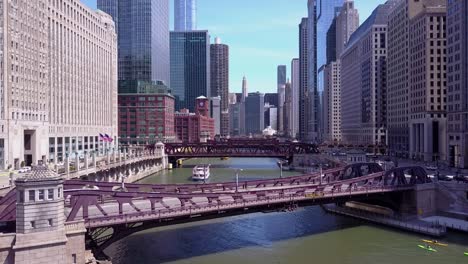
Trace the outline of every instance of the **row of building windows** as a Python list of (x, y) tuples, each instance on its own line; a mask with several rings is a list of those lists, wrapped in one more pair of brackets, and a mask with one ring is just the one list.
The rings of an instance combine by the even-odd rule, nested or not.
[[(26, 197), (29, 199), (26, 199), (24, 190), (19, 191), (19, 199), (18, 199), (20, 203), (29, 202), (42, 201), (46, 201), (46, 200), (50, 201), (54, 200), (55, 189), (40, 189), (38, 190), (28, 190), (27, 192), (28, 196)], [(61, 199), (62, 195), (62, 188), (58, 188), (57, 198)]]

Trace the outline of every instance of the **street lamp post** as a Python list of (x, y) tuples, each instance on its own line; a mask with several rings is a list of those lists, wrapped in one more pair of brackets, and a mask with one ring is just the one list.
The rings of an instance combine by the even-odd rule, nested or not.
[(278, 160), (277, 163), (279, 165), (280, 169), (280, 178), (282, 178), (283, 174), (283, 168), (282, 170), (283, 162), (280, 160)]
[(243, 169), (237, 169), (236, 172), (236, 193), (238, 192), (239, 178), (239, 174), (242, 170), (243, 172)]

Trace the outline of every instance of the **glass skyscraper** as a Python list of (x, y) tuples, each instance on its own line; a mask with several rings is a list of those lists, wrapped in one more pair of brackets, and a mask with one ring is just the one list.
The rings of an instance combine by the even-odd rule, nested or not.
[(287, 68), (286, 65), (279, 65), (277, 68), (277, 86), (279, 87), (281, 85), (285, 85), (286, 83)]
[(195, 108), (195, 99), (200, 96), (210, 97), (210, 37), (208, 31), (203, 31), (174, 31), (170, 32), (170, 56), (171, 64), (170, 68), (171, 84), (171, 88), (176, 99), (176, 111), (185, 108), (193, 112)]
[(170, 80), (169, 33), (169, 0), (97, 0), (97, 8), (111, 15), (115, 22), (118, 36), (118, 66), (119, 80), (162, 81), (169, 85)]
[(245, 116), (245, 125), (246, 135), (252, 134), (253, 135), (262, 133), (264, 128), (265, 128), (264, 123), (264, 111), (265, 113), (264, 104), (264, 94), (258, 92), (256, 93), (249, 93), (248, 97), (246, 97), (245, 108), (246, 115)]
[(309, 33), (309, 88), (312, 94), (311, 93), (312, 102), (310, 107), (311, 115), (309, 122), (309, 132), (310, 130), (309, 140), (314, 141), (320, 141), (323, 133), (321, 118), (321, 99), (324, 88), (324, 74), (323, 69), (327, 62), (327, 33), (336, 15), (337, 10), (344, 5), (344, 0), (308, 0), (308, 13), (309, 23), (308, 27)]
[(174, 0), (174, 31), (185, 31), (196, 30), (196, 0)]

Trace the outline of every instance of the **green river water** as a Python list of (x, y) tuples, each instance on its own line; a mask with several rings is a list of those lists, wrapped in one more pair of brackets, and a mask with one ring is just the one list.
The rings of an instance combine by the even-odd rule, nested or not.
[[(325, 213), (320, 207), (308, 207), (292, 212), (270, 213), (259, 213), (152, 229), (132, 235), (112, 245), (106, 252), (111, 257), (114, 264), (186, 263), (214, 264), (257, 263), (261, 264), (280, 263), (367, 264), (449, 264), (468, 263), (468, 256), (464, 256), (462, 252), (468, 252), (468, 234), (450, 233), (442, 240), (448, 247), (435, 247), (439, 252), (433, 253), (419, 248), (420, 240), (425, 237), (363, 222), (353, 219)], [(218, 182), (235, 181), (235, 169), (242, 168), (239, 181), (279, 177), (280, 172), (275, 159), (265, 159), (231, 159), (223, 161), (216, 159), (195, 159), (184, 162), (184, 167), (159, 173), (142, 181), (142, 183), (190, 183), (191, 170), (196, 163), (212, 164), (210, 182)], [(282, 176), (295, 175), (298, 172), (284, 172)]]

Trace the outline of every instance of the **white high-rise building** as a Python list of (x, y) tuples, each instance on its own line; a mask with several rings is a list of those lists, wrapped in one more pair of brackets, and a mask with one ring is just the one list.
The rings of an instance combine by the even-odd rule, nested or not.
[(340, 59), (336, 62), (332, 62), (326, 66), (325, 71), (325, 80), (324, 103), (324, 125), (325, 139), (334, 142), (341, 142), (342, 139), (341, 130), (341, 64)]
[(291, 63), (291, 78), (292, 100), (292, 105), (290, 111), (290, 131), (291, 135), (290, 136), (294, 138), (298, 137), (299, 129), (299, 108), (300, 82), (299, 73), (300, 69), (299, 58), (294, 58)]
[[(62, 161), (66, 155), (72, 156), (88, 151), (102, 153), (117, 143), (117, 44), (114, 22), (110, 16), (100, 11), (93, 11), (77, 0), (60, 1), (33, 0), (17, 0), (15, 1), (0, 1), (0, 14), (2, 22), (0, 26), (1, 76), (0, 85), (0, 168), (18, 168), (23, 165)], [(99, 134), (107, 135), (113, 139), (113, 143), (102, 143), (99, 139)]]

